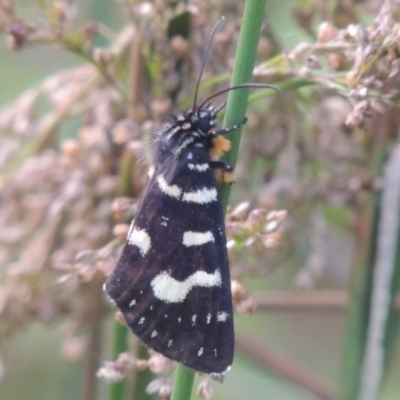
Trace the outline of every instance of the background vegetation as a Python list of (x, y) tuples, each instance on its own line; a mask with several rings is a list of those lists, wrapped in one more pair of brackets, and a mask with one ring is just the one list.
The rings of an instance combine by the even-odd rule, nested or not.
[[(151, 133), (173, 109), (189, 108), (209, 33), (222, 14), (226, 17), (212, 47), (201, 90), (201, 99), (229, 85), (245, 2), (219, 1), (94, 1), (0, 0), (0, 82), (0, 167), (0, 367), (0, 397), (6, 399), (108, 399), (122, 387), (108, 382), (128, 377), (129, 398), (146, 398), (145, 389), (154, 396), (169, 397), (172, 365), (148, 353), (112, 317), (114, 312), (103, 296), (101, 285), (115, 264), (150, 163)], [(284, 94), (259, 91), (251, 94), (247, 126), (242, 140), (226, 224), (235, 292), (237, 349), (234, 366), (222, 385), (197, 376), (195, 384), (204, 398), (232, 399), (397, 399), (399, 391), (398, 305), (395, 300), (399, 285), (398, 238), (399, 205), (398, 94), (400, 65), (399, 30), (399, 5), (394, 1), (270, 1), (267, 1), (253, 81), (277, 85)], [(117, 361), (118, 339), (129, 342), (129, 352)]]

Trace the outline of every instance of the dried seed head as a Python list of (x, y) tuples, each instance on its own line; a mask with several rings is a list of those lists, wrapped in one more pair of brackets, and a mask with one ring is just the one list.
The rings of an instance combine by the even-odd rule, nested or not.
[(241, 220), (247, 215), (248, 210), (250, 206), (250, 202), (249, 201), (246, 201), (239, 203), (233, 210), (229, 212), (229, 217), (234, 219)]
[(171, 396), (172, 391), (172, 387), (170, 383), (171, 382), (166, 382), (162, 385), (161, 385), (158, 392), (158, 396), (160, 400), (169, 400)]
[(98, 270), (102, 275), (106, 277), (110, 276), (116, 265), (118, 260), (115, 254), (106, 257), (100, 261), (99, 260), (96, 264)]
[(97, 372), (96, 376), (99, 378), (103, 379), (111, 383), (114, 383), (119, 382), (126, 378), (126, 376), (120, 371), (115, 367), (115, 363), (111, 362), (104, 362), (102, 366)]
[(248, 315), (252, 314), (256, 310), (257, 304), (256, 300), (252, 297), (249, 297), (245, 298), (236, 304), (236, 309), (240, 314), (244, 315)]
[(9, 29), (7, 40), (7, 45), (10, 50), (18, 50), (22, 48), (31, 30), (31, 28), (23, 21), (18, 19), (14, 19), (11, 23)]
[(84, 25), (84, 34), (86, 38), (86, 39), (91, 40), (98, 34), (98, 26), (96, 22), (92, 21), (89, 22)]
[(148, 369), (148, 360), (146, 360), (138, 359), (136, 362), (136, 369), (141, 371), (146, 369), (147, 367)]
[(250, 230), (261, 230), (261, 228), (264, 224), (265, 220), (266, 210), (262, 208), (258, 208), (251, 211), (248, 216), (246, 220), (246, 225), (252, 229)]
[(97, 269), (96, 265), (92, 264), (85, 264), (81, 263), (83, 264), (79, 264), (74, 268), (76, 269), (76, 273), (83, 282), (90, 282), (93, 278), (95, 275), (97, 271)]
[(125, 224), (118, 224), (114, 226), (113, 231), (113, 235), (122, 242), (125, 240), (126, 240), (129, 230), (129, 225)]
[(315, 69), (320, 69), (321, 67), (321, 63), (319, 59), (316, 55), (312, 54), (311, 54), (306, 57), (305, 64), (308, 68)]
[(103, 65), (108, 65), (112, 63), (115, 59), (115, 55), (113, 51), (110, 49), (104, 49), (96, 48), (93, 53), (93, 57), (95, 61)]
[(199, 384), (197, 388), (197, 394), (198, 396), (207, 400), (211, 400), (213, 397), (213, 388), (211, 382), (209, 378), (205, 378), (207, 379), (203, 379)]
[(266, 249), (273, 249), (278, 248), (282, 240), (282, 235), (278, 232), (273, 232), (275, 233), (261, 235), (262, 241)]
[(72, 139), (68, 139), (63, 141), (61, 145), (61, 149), (62, 155), (64, 155), (71, 158), (77, 158), (81, 153), (82, 149), (81, 145), (78, 140)]
[(269, 213), (266, 217), (266, 221), (265, 225), (263, 229), (263, 233), (271, 234), (272, 233), (280, 228), (287, 215), (287, 211), (285, 210), (274, 210)]
[(324, 21), (318, 26), (317, 35), (317, 41), (321, 43), (325, 43), (328, 42), (333, 39), (337, 35), (338, 31), (336, 27), (329, 21)]
[(364, 101), (359, 102), (354, 108), (352, 112), (350, 112), (346, 118), (345, 124), (350, 127), (357, 127), (362, 126), (363, 123), (367, 112), (370, 106), (370, 104), (368, 100), (364, 100)]
[(178, 59), (182, 59), (183, 58), (187, 55), (189, 48), (189, 44), (187, 40), (182, 37), (183, 36), (177, 35), (179, 36), (174, 36), (171, 41), (171, 48), (173, 52)]
[(336, 71), (339, 71), (347, 69), (349, 65), (347, 58), (343, 53), (339, 52), (329, 53), (327, 60), (328, 66), (332, 69)]
[(137, 202), (132, 199), (133, 198), (123, 197), (117, 197), (119, 198), (115, 199), (112, 205), (112, 212), (116, 220), (122, 220), (126, 221), (132, 219), (134, 215), (136, 210)]
[(171, 370), (173, 365), (173, 361), (165, 357), (158, 353), (154, 352), (148, 361), (148, 366), (151, 371), (156, 374), (158, 374)]
[(157, 393), (159, 398), (162, 400), (168, 400), (170, 397), (172, 390), (170, 382), (167, 379), (163, 378), (159, 378), (150, 382), (146, 388), (146, 392), (149, 394), (153, 394)]
[(247, 291), (243, 284), (236, 280), (232, 280), (231, 283), (231, 290), (233, 302), (237, 303), (238, 302), (242, 301), (246, 296), (247, 295)]
[(125, 353), (120, 353), (115, 363), (116, 364), (116, 368), (126, 374), (131, 372), (134, 368), (136, 365), (137, 359), (131, 353), (123, 352)]
[(102, 378), (110, 382), (118, 382), (123, 380), (128, 375), (132, 372), (136, 365), (136, 358), (128, 353), (121, 353), (115, 362), (105, 361), (102, 366), (97, 373), (97, 377)]
[(123, 312), (117, 311), (115, 314), (115, 320), (122, 325), (127, 325), (126, 322), (125, 318), (122, 313)]
[(248, 230), (246, 226), (241, 222), (227, 222), (226, 225), (226, 229), (229, 235), (230, 236), (238, 240), (244, 240), (248, 235)]
[(80, 164), (82, 152), (82, 147), (79, 141), (72, 139), (68, 139), (63, 142), (61, 146), (61, 153), (59, 162), (61, 167), (69, 171), (73, 170), (75, 168), (80, 168)]

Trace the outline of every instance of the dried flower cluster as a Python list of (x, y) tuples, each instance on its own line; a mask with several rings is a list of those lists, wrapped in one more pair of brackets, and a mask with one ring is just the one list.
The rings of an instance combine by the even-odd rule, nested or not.
[[(223, 13), (227, 22), (216, 37), (203, 81), (222, 76), (232, 69), (241, 5), (234, 2), (192, 1), (167, 5), (162, 1), (119, 1), (129, 19), (129, 26), (111, 38), (108, 48), (96, 49), (94, 38), (105, 33), (96, 22), (79, 23), (77, 3), (71, 2), (38, 2), (37, 19), (22, 16), (13, 0), (0, 0), (0, 32), (4, 34), (10, 50), (20, 50), (36, 44), (44, 44), (78, 54), (85, 62), (84, 66), (58, 73), (26, 92), (0, 112), (0, 197), (0, 342), (34, 319), (49, 322), (64, 314), (66, 320), (64, 354), (70, 361), (83, 354), (87, 341), (78, 335), (79, 329), (88, 325), (89, 314), (101, 319), (109, 309), (100, 295), (95, 302), (88, 298), (94, 293), (98, 296), (102, 282), (114, 266), (146, 177), (152, 132), (177, 103), (189, 105), (194, 79), (200, 67), (206, 41), (213, 24)], [(328, 223), (323, 206), (343, 207), (350, 215), (347, 225), (356, 230), (359, 213), (371, 191), (379, 186), (379, 180), (369, 168), (374, 144), (382, 140), (383, 133), (373, 127), (379, 113), (387, 112), (395, 105), (400, 71), (399, 25), (394, 19), (395, 5), (385, 0), (371, 26), (362, 26), (350, 11), (351, 23), (320, 22), (315, 30), (311, 23), (319, 15), (309, 16), (296, 9), (299, 25), (308, 30), (314, 30), (316, 40), (286, 52), (275, 47), (272, 30), (263, 31), (259, 49), (260, 63), (255, 71), (256, 79), (265, 82), (285, 82), (293, 88), (304, 87), (303, 99), (286, 94), (259, 101), (249, 112), (249, 121), (236, 171), (238, 198), (247, 200), (228, 212), (226, 225), (233, 277), (237, 279), (256, 273), (262, 274), (278, 265), (290, 250), (296, 253), (297, 237), (306, 233), (309, 253), (294, 283), (300, 287), (312, 287), (323, 272), (325, 261), (324, 234)], [(125, 353), (117, 361), (104, 364), (98, 375), (116, 381), (137, 369), (148, 367), (158, 374), (171, 369), (171, 364), (160, 366), (160, 359), (139, 360)], [(232, 288), (236, 309), (245, 315), (253, 312), (257, 304), (240, 281), (234, 280)], [(148, 387), (148, 391), (167, 399), (172, 388), (163, 376)], [(206, 399), (212, 399), (212, 389), (208, 380), (201, 382), (198, 391)], [(377, 11), (377, 2), (368, 2)]]

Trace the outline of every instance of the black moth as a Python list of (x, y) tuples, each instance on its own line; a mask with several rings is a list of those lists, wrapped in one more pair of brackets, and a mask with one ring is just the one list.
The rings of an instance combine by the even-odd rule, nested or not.
[[(225, 162), (217, 160), (230, 148), (230, 142), (223, 136), (245, 124), (246, 119), (237, 125), (221, 130), (215, 129), (217, 115), (224, 105), (217, 108), (205, 103), (196, 107), (198, 83), (193, 107), (189, 111), (174, 113), (157, 133), (154, 166), (150, 169), (148, 181), (143, 193), (120, 259), (114, 271), (105, 283), (105, 291), (122, 312), (131, 330), (147, 345), (154, 350), (195, 370), (219, 377), (229, 369), (233, 361), (234, 345), (233, 315), (229, 268), (223, 214), (218, 198), (215, 171), (222, 172), (223, 181), (230, 181), (231, 169)], [(230, 88), (220, 93), (241, 87), (263, 86), (254, 84), (247, 84)]]

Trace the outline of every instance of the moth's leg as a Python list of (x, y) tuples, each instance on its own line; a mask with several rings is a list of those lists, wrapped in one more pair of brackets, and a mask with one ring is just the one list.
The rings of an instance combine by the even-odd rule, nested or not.
[(231, 132), (236, 130), (240, 128), (246, 124), (248, 119), (246, 115), (242, 120), (242, 121), (237, 124), (234, 125), (229, 127), (217, 130), (212, 132), (213, 135), (218, 136), (220, 135), (225, 136)]
[(209, 163), (210, 167), (214, 170), (214, 173), (218, 181), (230, 184), (234, 184), (235, 183), (234, 178), (233, 169), (231, 165), (224, 161), (210, 161)]

